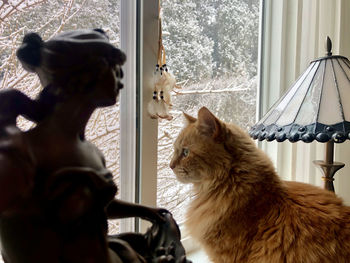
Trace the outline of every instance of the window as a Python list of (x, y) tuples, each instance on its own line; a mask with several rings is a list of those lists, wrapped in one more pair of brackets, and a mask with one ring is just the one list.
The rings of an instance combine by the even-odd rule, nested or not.
[[(262, 38), (261, 89), (257, 90), (258, 40), (259, 0), (187, 0), (162, 0), (163, 30), (163, 41), (167, 54), (168, 67), (182, 87), (173, 97), (172, 121), (150, 119), (147, 114), (146, 106), (149, 100), (148, 94), (152, 92), (152, 74), (157, 61), (158, 37), (158, 1), (102, 0), (9, 0), (0, 2), (0, 49), (0, 88), (18, 88), (33, 97), (40, 89), (37, 77), (22, 70), (14, 56), (25, 32), (37, 31), (46, 39), (61, 31), (76, 28), (90, 28), (101, 27), (105, 29), (113, 42), (127, 52), (128, 60), (124, 68), (126, 74), (124, 82), (128, 82), (130, 88), (122, 90), (120, 105), (96, 112), (91, 120), (87, 137), (101, 148), (113, 173), (127, 175), (116, 179), (121, 189), (121, 197), (130, 201), (136, 200), (148, 205), (170, 208), (179, 223), (184, 219), (185, 206), (190, 198), (188, 186), (180, 185), (168, 166), (172, 151), (172, 143), (183, 126), (182, 110), (195, 116), (200, 106), (205, 105), (222, 119), (247, 128), (255, 122), (256, 110), (256, 96), (259, 91), (260, 113), (265, 113), (270, 105), (292, 84), (298, 75), (313, 58), (323, 55), (323, 40), (327, 34), (333, 39), (334, 51), (350, 58), (350, 39), (346, 33), (350, 3), (345, 0), (324, 2), (310, 1), (280, 1), (262, 0), (264, 13)], [(281, 176), (286, 179), (304, 181), (319, 184), (320, 176), (310, 161), (322, 157), (322, 145), (312, 145), (268, 142), (261, 145), (274, 161)], [(349, 180), (347, 166), (337, 173), (335, 184), (344, 200), (350, 200), (348, 188)], [(347, 164), (349, 155), (347, 142), (336, 147), (336, 159)], [(136, 34), (136, 17), (142, 28), (137, 29), (141, 38), (137, 47)], [(21, 129), (30, 129), (31, 123), (20, 120)], [(133, 188), (137, 179), (134, 175), (140, 176), (138, 189)], [(123, 29), (119, 24), (119, 17), (128, 26)], [(141, 79), (135, 80), (135, 71)], [(135, 95), (136, 85), (141, 89)], [(134, 229), (131, 222), (127, 230)], [(136, 51), (141, 51), (137, 60)], [(138, 60), (139, 68), (134, 65)], [(127, 18), (132, 17), (131, 23)]]
[(183, 126), (182, 111), (196, 117), (199, 107), (206, 106), (221, 119), (228, 122), (233, 122), (247, 130), (256, 122), (256, 112), (258, 53), (259, 15), (259, 0), (232, 1), (202, 0), (181, 1), (177, 0), (162, 0), (163, 44), (166, 51), (168, 69), (174, 74), (182, 88), (173, 93), (173, 107), (171, 112), (175, 119), (169, 121), (160, 119), (158, 126), (158, 179), (157, 206), (168, 208), (174, 215), (178, 222), (183, 222), (187, 204), (190, 200), (190, 185), (179, 184), (169, 166), (173, 148), (173, 143)]

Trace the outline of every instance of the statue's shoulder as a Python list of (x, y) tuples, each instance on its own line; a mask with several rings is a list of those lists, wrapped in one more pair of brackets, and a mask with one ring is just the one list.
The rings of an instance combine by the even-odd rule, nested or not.
[(20, 141), (23, 140), (22, 135), (20, 130), (17, 126), (13, 125), (1, 125), (0, 123), (0, 152), (8, 151), (17, 147), (20, 145)]
[(19, 172), (23, 170), (26, 174), (30, 173), (35, 170), (35, 160), (34, 156), (24, 132), (21, 131), (18, 127), (13, 125), (8, 125), (10, 126), (0, 127), (0, 167), (3, 167), (0, 170), (0, 177), (8, 174), (11, 169)]
[(25, 137), (23, 132), (16, 126), (15, 125), (11, 125), (1, 126), (0, 124), (0, 154), (4, 154), (13, 152), (14, 153), (23, 154), (27, 154), (29, 153), (28, 144)]
[(30, 153), (30, 149), (26, 146), (25, 139), (22, 132), (15, 126), (7, 126), (5, 127), (1, 127), (0, 144), (0, 217), (3, 212), (15, 205), (23, 196), (27, 194), (30, 189), (33, 185), (34, 181), (35, 167), (33, 159)]

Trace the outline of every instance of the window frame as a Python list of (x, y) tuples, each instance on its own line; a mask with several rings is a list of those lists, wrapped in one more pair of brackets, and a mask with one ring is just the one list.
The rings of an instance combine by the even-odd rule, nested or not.
[[(121, 129), (120, 160), (120, 198), (126, 201), (139, 203), (154, 207), (156, 206), (157, 177), (157, 138), (158, 128), (157, 121), (149, 118), (146, 107), (151, 93), (153, 89), (153, 81), (152, 77), (154, 68), (157, 62), (158, 42), (158, 7), (159, 5), (158, 0), (148, 0), (146, 5), (142, 0), (133, 1), (125, 0), (121, 0), (121, 49), (127, 54), (127, 60), (123, 68), (125, 75), (124, 79), (125, 87), (121, 92), (120, 97), (120, 113), (121, 117), (120, 124)], [(145, 231), (149, 225), (148, 222), (132, 218), (121, 220), (121, 231)]]
[[(139, 86), (138, 75), (136, 74), (138, 67), (139, 54), (137, 52), (138, 43), (139, 41), (137, 32), (138, 28), (138, 20), (137, 15), (138, 5), (138, 1), (121, 0), (120, 5), (120, 32), (121, 48), (125, 53), (127, 57), (126, 63), (123, 67), (124, 77), (124, 87), (120, 93), (120, 179), (120, 198), (126, 201), (133, 202), (137, 201), (136, 180), (137, 182), (137, 163), (138, 131), (137, 118), (138, 114), (137, 101), (137, 91)], [(133, 218), (121, 219), (120, 232), (135, 231), (135, 221)]]
[[(334, 51), (350, 58), (350, 36), (345, 33), (350, 19), (346, 15), (350, 10), (350, 4), (344, 0), (328, 1), (300, 1), (260, 0), (260, 26), (259, 49), (257, 119), (261, 117), (294, 81), (298, 76), (313, 59), (323, 54), (323, 42), (326, 35), (330, 35), (334, 44)], [(122, 48), (129, 48), (130, 43), (136, 39), (136, 46), (132, 45), (134, 53), (128, 54), (128, 61), (133, 61), (136, 65), (129, 67), (125, 64), (124, 71), (134, 73), (134, 79), (130, 84), (126, 75), (125, 82), (128, 92), (121, 93), (121, 116), (129, 116), (128, 120), (122, 119), (121, 128), (121, 197), (126, 200), (156, 207), (157, 173), (157, 138), (158, 134), (157, 121), (149, 118), (146, 107), (152, 87), (152, 74), (156, 63), (158, 44), (158, 0), (148, 0), (146, 6), (142, 0), (133, 1), (122, 0), (121, 17), (123, 17), (125, 4), (135, 11), (124, 12), (128, 16), (135, 16), (136, 25), (131, 28), (137, 32), (138, 38), (122, 38)], [(322, 184), (321, 176), (311, 162), (315, 159), (322, 159), (324, 150), (321, 144), (262, 142), (258, 145), (268, 154), (274, 163), (278, 172), (283, 179), (302, 181), (318, 185)], [(350, 171), (347, 166), (338, 172), (335, 184), (338, 194), (344, 198), (346, 202), (350, 203), (350, 195), (346, 188), (350, 183), (350, 179), (346, 176)], [(346, 163), (350, 152), (349, 141), (340, 145), (336, 145), (335, 152), (335, 159)], [(190, 239), (185, 238), (184, 243), (188, 252), (196, 248)], [(145, 230), (148, 225), (142, 222), (140, 230)], [(131, 223), (127, 231), (133, 228)], [(130, 33), (131, 29), (123, 28)], [(326, 19), (330, 16), (332, 20)]]
[[(144, 205), (156, 207), (157, 203), (157, 151), (158, 129), (158, 123), (156, 119), (151, 119), (148, 114), (147, 105), (153, 92), (153, 74), (156, 63), (157, 65), (158, 41), (159, 32), (158, 17), (159, 0), (148, 0), (147, 3), (140, 1), (140, 62), (141, 66), (140, 71), (140, 90), (139, 88), (140, 102), (139, 122), (140, 132), (139, 140), (140, 144), (139, 151), (140, 157), (138, 165), (139, 176), (137, 183), (139, 202)], [(150, 224), (145, 221), (141, 221), (137, 230), (144, 232)]]
[[(157, 207), (157, 151), (158, 129), (158, 121), (149, 117), (147, 110), (147, 105), (152, 94), (153, 90), (153, 74), (154, 68), (157, 63), (159, 24), (158, 15), (159, 0), (148, 0), (145, 6), (143, 1), (139, 2), (140, 14), (140, 42), (139, 46), (140, 50), (140, 56), (139, 61), (141, 65), (140, 72), (140, 82), (139, 86), (140, 106), (141, 110), (138, 124), (140, 128), (140, 133), (138, 139), (141, 146), (136, 150), (140, 151), (140, 158), (136, 165), (139, 173), (136, 177), (140, 178), (136, 182), (136, 189), (139, 189), (137, 202), (146, 205)], [(188, 235), (181, 225), (182, 241), (187, 253), (199, 250), (199, 245)], [(147, 222), (141, 221), (140, 226), (137, 230), (142, 232), (146, 230), (149, 225)], [(262, 12), (260, 12), (259, 19), (259, 28), (262, 29)], [(259, 34), (259, 58), (260, 52), (261, 34)], [(260, 1), (260, 10), (262, 10), (262, 5), (263, 1)]]

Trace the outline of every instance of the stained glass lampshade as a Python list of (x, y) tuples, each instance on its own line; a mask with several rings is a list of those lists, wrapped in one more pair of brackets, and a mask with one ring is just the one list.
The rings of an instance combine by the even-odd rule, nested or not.
[[(325, 168), (335, 170), (332, 175), (325, 175), (325, 181), (330, 180), (332, 183), (334, 172), (345, 165), (340, 163), (333, 163), (333, 151), (334, 143), (340, 143), (350, 138), (350, 61), (345, 57), (337, 55), (332, 55), (331, 50), (332, 45), (330, 39), (327, 37), (327, 56), (319, 58), (311, 62), (309, 66), (291, 87), (272, 107), (264, 117), (253, 126), (249, 133), (252, 138), (260, 140), (265, 140), (269, 141), (276, 140), (280, 142), (287, 140), (291, 142), (301, 141), (309, 143), (315, 140), (323, 143), (327, 143), (325, 162), (319, 161), (315, 161), (316, 165), (331, 164), (331, 168)], [(333, 183), (329, 186), (325, 185), (326, 188), (334, 191)], [(339, 168), (335, 169), (333, 165), (339, 165)], [(321, 168), (324, 171), (323, 165)]]

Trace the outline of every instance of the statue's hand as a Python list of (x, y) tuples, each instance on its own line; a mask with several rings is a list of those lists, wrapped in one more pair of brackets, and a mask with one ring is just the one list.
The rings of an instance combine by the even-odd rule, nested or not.
[(165, 222), (166, 220), (165, 215), (170, 213), (167, 209), (161, 208), (145, 207), (145, 210), (142, 216), (140, 217), (143, 219), (151, 222), (160, 224)]
[(168, 247), (161, 247), (156, 250), (156, 253), (157, 255), (154, 261), (156, 262), (154, 263), (188, 263), (191, 262), (187, 260), (185, 255), (180, 256), (180, 258), (176, 259), (175, 248), (175, 242), (174, 242)]
[[(121, 239), (127, 242), (140, 256), (144, 258), (146, 262), (153, 263), (171, 262), (178, 263), (191, 263), (191, 261), (187, 260), (185, 250), (181, 243), (181, 236), (179, 228), (172, 216), (166, 209), (157, 208), (153, 208), (127, 203), (117, 200), (113, 203), (114, 209), (119, 208), (119, 209), (124, 208), (124, 215), (130, 215), (137, 212), (137, 216), (153, 222), (152, 226), (148, 230), (145, 234), (125, 233), (109, 237), (111, 242), (115, 239)], [(117, 254), (120, 253), (118, 247), (111, 247)]]
[(178, 263), (192, 263), (188, 260), (186, 258), (185, 250), (181, 243), (181, 235), (180, 230), (178, 226), (172, 216), (171, 213), (162, 211), (164, 212), (161, 213), (164, 220), (163, 223), (154, 224), (146, 233), (146, 239), (152, 252), (153, 250), (152, 261), (154, 263), (171, 262)]

